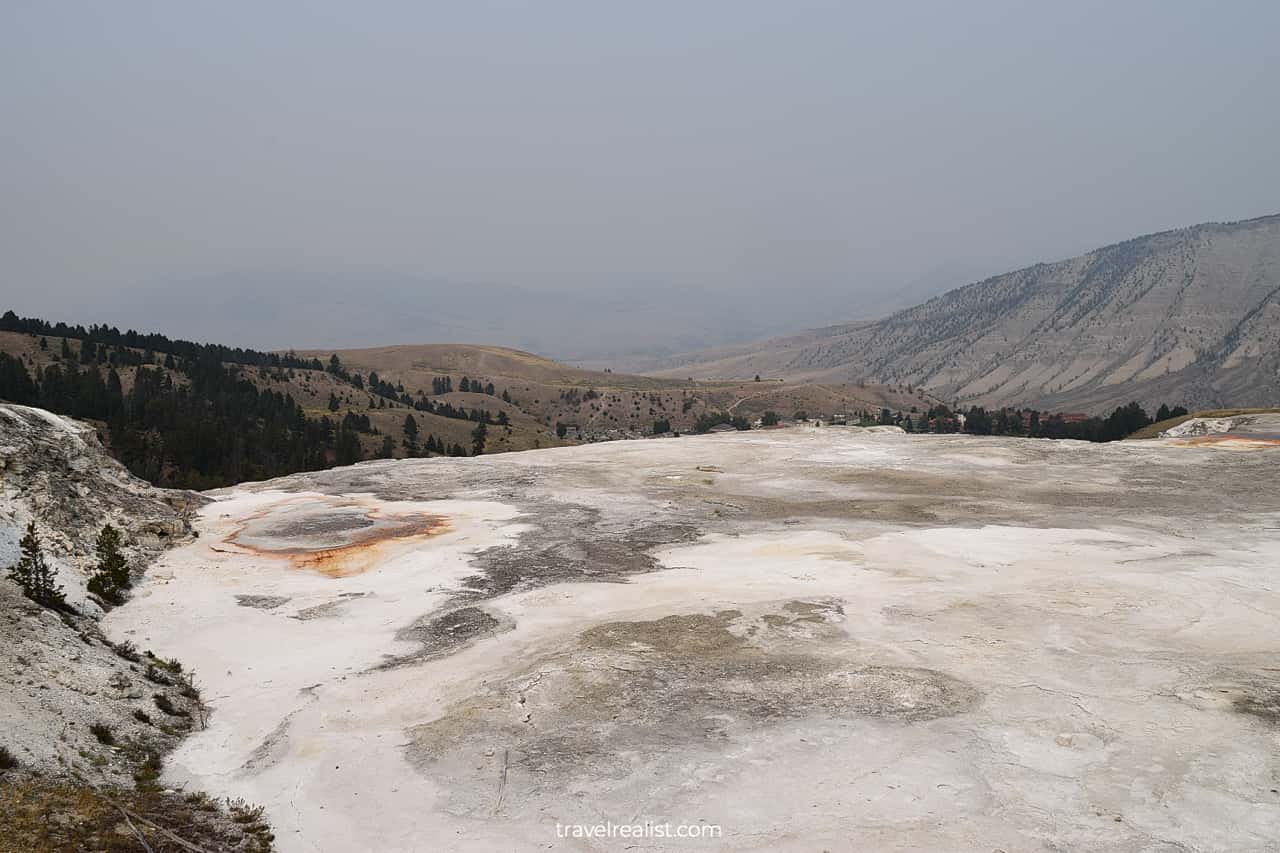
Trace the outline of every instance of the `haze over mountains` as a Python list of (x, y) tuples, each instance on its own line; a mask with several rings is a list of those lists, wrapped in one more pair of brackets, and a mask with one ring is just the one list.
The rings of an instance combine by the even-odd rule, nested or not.
[(752, 344), (709, 351), (669, 361), (651, 371), (661, 375), (710, 378), (765, 376), (820, 382), (862, 381), (922, 385), (944, 398), (986, 405), (1026, 405), (1051, 410), (1102, 410), (1135, 399), (1151, 406), (1162, 400), (1179, 400), (1194, 408), (1274, 404), (1280, 392), (1280, 215), (1232, 223), (1211, 223), (1140, 237), (1059, 262), (1038, 264), (960, 288), (875, 322), (846, 323)]
[[(179, 337), (260, 349), (381, 347), (398, 344), (457, 343), (505, 346), (587, 366), (621, 366), (717, 346), (761, 339), (817, 324), (832, 316), (868, 319), (881, 317), (972, 279), (975, 264), (957, 261), (892, 290), (851, 298), (838, 288), (798, 300), (785, 286), (744, 294), (699, 288), (641, 283), (629, 289), (585, 291), (534, 289), (504, 284), (423, 279), (372, 272), (365, 274), (338, 271), (325, 275), (290, 272), (237, 272), (161, 285), (143, 285), (88, 297), (71, 313), (126, 328), (157, 328)], [(191, 311), (191, 290), (202, 293), (201, 311)]]

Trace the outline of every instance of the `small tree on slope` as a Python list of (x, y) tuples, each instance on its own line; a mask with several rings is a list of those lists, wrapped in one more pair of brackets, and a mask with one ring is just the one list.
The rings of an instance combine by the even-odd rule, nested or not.
[(131, 586), (130, 572), (126, 559), (120, 550), (121, 536), (117, 529), (108, 523), (102, 530), (97, 538), (95, 548), (98, 561), (87, 585), (89, 591), (114, 604), (119, 604), (123, 599), (122, 593)]
[(61, 585), (57, 583), (54, 571), (47, 562), (41, 549), (34, 522), (30, 522), (20, 542), (22, 554), (18, 562), (9, 568), (9, 577), (18, 583), (27, 597), (44, 607), (62, 610), (70, 610), (69, 606), (65, 600)]

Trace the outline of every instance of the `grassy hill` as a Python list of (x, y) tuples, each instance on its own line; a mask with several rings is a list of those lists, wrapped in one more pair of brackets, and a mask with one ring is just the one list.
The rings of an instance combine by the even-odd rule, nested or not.
[[(641, 435), (651, 433), (655, 420), (668, 420), (675, 431), (689, 431), (703, 414), (721, 411), (753, 418), (771, 410), (788, 417), (799, 410), (814, 415), (891, 409), (897, 411), (925, 410), (938, 400), (920, 389), (882, 385), (790, 383), (777, 380), (716, 382), (654, 377), (580, 369), (525, 352), (500, 347), (464, 345), (414, 345), (335, 351), (305, 351), (298, 355), (325, 361), (335, 353), (347, 369), (363, 373), (376, 372), (382, 379), (404, 387), (415, 398), (420, 392), (432, 397), (433, 380), (449, 376), (457, 389), (463, 377), (494, 388), (496, 397), (509, 396), (522, 421), (509, 440), (514, 446), (544, 446), (556, 436), (556, 424), (576, 427), (578, 432), (605, 438), (611, 431)], [(475, 394), (463, 397), (456, 391), (435, 398), (472, 408), (494, 401)], [(523, 428), (534, 428), (533, 445)]]
[(883, 407), (906, 414), (926, 410), (938, 400), (917, 388), (846, 383), (828, 385), (777, 381), (703, 382), (580, 369), (510, 348), (469, 345), (417, 345), (331, 351), (267, 353), (200, 344), (102, 327), (74, 327), (7, 315), (0, 319), (0, 399), (35, 405), (98, 423), (105, 442), (134, 473), (157, 484), (203, 488), (379, 457), (490, 453), (650, 435), (659, 427), (685, 433), (719, 413), (751, 420), (771, 410), (782, 416), (878, 413)]

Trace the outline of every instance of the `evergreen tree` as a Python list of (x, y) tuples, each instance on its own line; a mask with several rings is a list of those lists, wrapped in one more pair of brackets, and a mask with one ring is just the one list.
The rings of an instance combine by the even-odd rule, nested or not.
[(54, 570), (47, 562), (41, 549), (34, 521), (29, 523), (25, 534), (20, 541), (21, 556), (18, 562), (9, 568), (9, 577), (17, 582), (21, 587), (25, 596), (46, 608), (62, 610), (70, 610), (63, 593), (61, 585), (57, 583)]
[(88, 590), (110, 603), (119, 604), (123, 599), (122, 593), (132, 585), (127, 561), (120, 550), (121, 536), (117, 529), (108, 523), (99, 534), (95, 544), (97, 563), (87, 585)]
[(335, 461), (338, 466), (350, 465), (362, 460), (363, 456), (357, 430), (344, 427), (339, 431), (335, 451)]
[(32, 404), (38, 401), (38, 387), (31, 379), (25, 367), (19, 359), (11, 357), (6, 353), (0, 352), (0, 399), (23, 404)]
[(404, 445), (409, 456), (418, 456), (418, 445), (417, 441), (418, 433), (418, 427), (412, 414), (407, 414), (403, 425), (404, 439)]
[(473, 451), (472, 455), (477, 456), (482, 454), (485, 446), (487, 435), (487, 428), (483, 419), (472, 432), (472, 447)]
[(994, 433), (995, 425), (992, 417), (983, 407), (973, 406), (966, 415), (964, 430), (970, 434), (981, 435), (990, 435)]

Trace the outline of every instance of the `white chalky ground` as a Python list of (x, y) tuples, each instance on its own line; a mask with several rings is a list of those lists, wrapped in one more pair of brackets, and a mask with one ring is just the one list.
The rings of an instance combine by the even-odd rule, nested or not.
[[(282, 850), (707, 849), (770, 850), (1277, 850), (1280, 823), (1280, 450), (1230, 452), (1163, 441), (1096, 446), (1073, 442), (881, 435), (830, 427), (607, 444), (486, 457), (374, 463), (225, 490), (202, 513), (199, 539), (166, 554), (130, 603), (107, 617), (107, 632), (192, 667), (212, 708), (210, 723), (167, 759), (166, 781), (265, 804)], [(720, 824), (718, 840), (561, 838), (556, 825), (604, 823)]]

